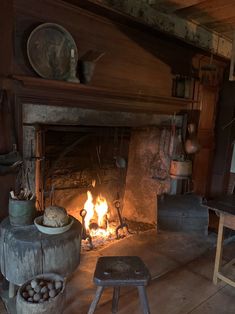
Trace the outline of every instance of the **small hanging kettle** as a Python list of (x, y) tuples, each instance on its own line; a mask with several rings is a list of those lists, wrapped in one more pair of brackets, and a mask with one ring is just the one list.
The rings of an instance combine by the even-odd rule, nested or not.
[(185, 142), (185, 152), (188, 154), (192, 154), (197, 153), (200, 149), (201, 148), (198, 140), (196, 136), (196, 125), (194, 123), (190, 123), (189, 125), (188, 123), (188, 137)]

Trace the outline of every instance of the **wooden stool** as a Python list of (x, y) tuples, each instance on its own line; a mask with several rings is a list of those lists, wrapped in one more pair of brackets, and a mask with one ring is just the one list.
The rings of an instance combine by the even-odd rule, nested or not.
[(93, 314), (99, 301), (103, 291), (105, 287), (114, 287), (112, 305), (112, 313), (117, 313), (118, 309), (118, 305), (120, 290), (120, 286), (136, 286), (138, 289), (140, 299), (142, 308), (144, 314), (150, 314), (150, 312), (146, 292), (145, 287), (150, 279), (150, 274), (147, 268), (143, 262), (139, 257), (135, 256), (112, 256), (108, 257), (100, 257), (97, 262), (93, 280), (97, 287), (96, 293), (94, 298), (91, 304), (89, 309), (88, 314)]

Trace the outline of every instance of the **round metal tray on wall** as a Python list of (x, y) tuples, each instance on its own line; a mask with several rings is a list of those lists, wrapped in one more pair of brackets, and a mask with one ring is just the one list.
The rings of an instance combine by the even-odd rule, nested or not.
[(65, 80), (69, 77), (70, 71), (70, 64), (71, 56), (75, 58), (77, 63), (78, 57), (77, 47), (73, 38), (69, 32), (64, 28), (58, 24), (50, 23), (44, 23), (35, 28), (31, 33), (28, 39), (27, 44), (27, 54), (31, 65), (38, 75), (44, 78), (48, 79)]

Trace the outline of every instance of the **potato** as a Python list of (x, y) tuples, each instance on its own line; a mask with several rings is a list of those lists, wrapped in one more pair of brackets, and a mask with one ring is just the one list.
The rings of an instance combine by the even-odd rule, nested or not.
[(34, 289), (38, 284), (37, 280), (35, 279), (34, 278), (31, 282), (31, 287)]
[(37, 302), (41, 299), (41, 295), (38, 293), (37, 293), (33, 296), (33, 300), (36, 302)]
[(62, 287), (62, 282), (60, 281), (55, 281), (55, 289), (61, 289)]
[(39, 285), (36, 285), (34, 289), (35, 292), (38, 293), (40, 292), (41, 288)]
[(47, 284), (48, 289), (51, 290), (55, 288), (54, 283), (50, 282)]
[(43, 298), (44, 300), (48, 300), (49, 296), (49, 293), (47, 292), (43, 294)]
[(22, 296), (26, 299), (30, 298), (29, 297), (29, 295), (27, 291), (24, 291), (22, 294)]
[(57, 294), (55, 289), (53, 289), (49, 291), (49, 296), (52, 298), (54, 298)]
[(43, 286), (40, 291), (43, 295), (44, 293), (48, 292), (48, 290), (47, 286)]
[(32, 289), (28, 291), (29, 296), (32, 297), (33, 297), (35, 293), (36, 292)]
[(28, 284), (25, 289), (27, 291), (31, 290), (32, 288), (30, 284)]

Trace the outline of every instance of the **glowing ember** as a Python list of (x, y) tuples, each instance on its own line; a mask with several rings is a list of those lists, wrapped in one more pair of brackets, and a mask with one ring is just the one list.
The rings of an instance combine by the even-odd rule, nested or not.
[(90, 234), (93, 237), (91, 238), (96, 237), (106, 238), (110, 236), (109, 235), (113, 233), (113, 230), (108, 229), (110, 228), (105, 229), (99, 228), (97, 229), (91, 229)]

